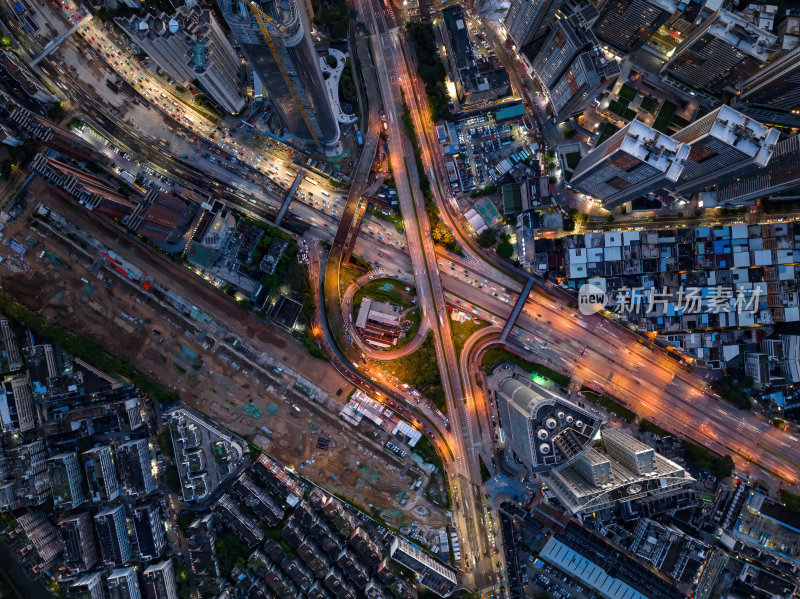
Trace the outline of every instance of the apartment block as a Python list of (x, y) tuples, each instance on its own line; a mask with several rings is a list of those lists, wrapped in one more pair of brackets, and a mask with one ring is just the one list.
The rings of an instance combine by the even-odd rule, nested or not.
[(10, 324), (8, 320), (2, 319), (0, 322), (0, 335), (2, 335), (2, 352), (3, 358), (4, 372), (13, 372), (19, 370), (23, 365), (18, 343)]
[(723, 8), (706, 20), (678, 46), (670, 60), (664, 65), (660, 73), (668, 78), (674, 78), (692, 88), (715, 94), (725, 91), (735, 94), (739, 85), (752, 76), (766, 63), (775, 48), (777, 37)]
[(121, 566), (130, 561), (133, 556), (133, 551), (128, 534), (125, 509), (124, 505), (120, 505), (100, 511), (94, 516), (95, 526), (102, 558), (105, 564)]
[(202, 593), (214, 594), (220, 592), (221, 586), (221, 572), (215, 549), (216, 531), (216, 517), (213, 513), (206, 515), (192, 523), (189, 528), (189, 538), (188, 542), (191, 565), (195, 578), (195, 583)]
[(105, 599), (105, 585), (101, 573), (97, 572), (84, 574), (74, 579), (68, 587), (67, 594), (68, 597), (79, 597), (82, 599)]
[(241, 62), (224, 32), (211, 11), (195, 5), (191, 7), (180, 6), (173, 16), (163, 13), (159, 15), (149, 14), (145, 17), (118, 18), (114, 20), (131, 39), (165, 72), (175, 81), (184, 85), (195, 82), (208, 94), (210, 99), (228, 113), (237, 114), (246, 106), (241, 87)]
[(512, 0), (504, 21), (504, 25), (508, 34), (518, 49), (531, 45), (536, 48), (542, 45), (549, 26), (552, 22), (556, 12), (565, 3), (561, 0)]
[(676, 10), (678, 3), (674, 0), (609, 0), (601, 5), (600, 15), (594, 28), (598, 38), (607, 44), (627, 53), (648, 41), (651, 37), (673, 14)]
[(9, 461), (18, 499), (26, 505), (33, 506), (41, 505), (51, 497), (51, 488), (47, 465), (47, 451), (43, 440), (37, 440), (7, 449), (6, 454)]
[(156, 489), (157, 485), (152, 469), (149, 443), (147, 439), (136, 439), (121, 444), (116, 447), (116, 459), (123, 488), (126, 495), (134, 497), (144, 497)]
[(588, 195), (601, 200), (606, 208), (611, 209), (632, 199), (674, 184), (678, 181), (690, 156), (690, 146), (661, 133), (635, 119), (583, 157), (577, 166), (569, 183)]
[(58, 529), (64, 548), (63, 560), (68, 569), (78, 572), (85, 572), (91, 570), (99, 561), (99, 555), (92, 527), (92, 518), (87, 512), (71, 514), (58, 522)]
[(508, 95), (510, 91), (510, 83), (508, 74), (498, 59), (493, 55), (482, 58), (477, 57), (472, 46), (475, 42), (470, 34), (461, 5), (452, 5), (442, 11), (443, 21), (442, 32), (447, 50), (446, 56), (455, 85), (460, 103), (465, 106), (474, 106), (493, 101)]
[(768, 198), (773, 201), (792, 200), (800, 196), (800, 136), (795, 135), (777, 143), (768, 163), (764, 166), (756, 169), (747, 174), (730, 179), (717, 186), (715, 194), (715, 200), (718, 205), (744, 205), (751, 204), (756, 200), (762, 198)]
[(132, 520), (136, 543), (137, 553), (142, 561), (148, 561), (161, 556), (166, 548), (166, 540), (164, 532), (164, 520), (161, 515), (159, 505), (153, 501), (134, 507)]
[(110, 446), (98, 446), (83, 453), (82, 458), (89, 486), (90, 498), (95, 502), (110, 502), (120, 496), (120, 486), (113, 451)]
[(136, 570), (132, 567), (114, 569), (107, 577), (107, 588), (110, 599), (142, 599), (142, 594)]
[(83, 504), (87, 499), (83, 493), (82, 480), (82, 470), (76, 453), (60, 453), (48, 459), (49, 473), (53, 497), (54, 507), (65, 510), (71, 510)]
[(19, 374), (5, 379), (0, 386), (0, 423), (4, 431), (12, 431), (16, 430), (23, 432), (34, 429), (38, 421), (36, 407), (31, 389), (30, 380), (28, 374)]
[(443, 563), (431, 557), (410, 543), (399, 537), (394, 537), (390, 547), (390, 554), (392, 559), (418, 575), (418, 582), (443, 597), (447, 597), (455, 590), (458, 583), (456, 571)]
[(778, 130), (766, 126), (727, 106), (722, 106), (693, 122), (674, 134), (673, 138), (678, 142), (687, 144), (690, 148), (687, 160), (676, 186), (677, 193), (687, 194), (712, 184), (767, 165), (776, 147), (780, 134)]
[(143, 574), (145, 583), (145, 594), (148, 599), (178, 599), (178, 593), (173, 564), (171, 558), (164, 561), (150, 566), (145, 569)]
[(800, 45), (779, 58), (770, 62), (744, 81), (736, 106), (738, 110), (760, 121), (794, 127), (800, 126), (800, 114), (796, 111), (800, 110)]

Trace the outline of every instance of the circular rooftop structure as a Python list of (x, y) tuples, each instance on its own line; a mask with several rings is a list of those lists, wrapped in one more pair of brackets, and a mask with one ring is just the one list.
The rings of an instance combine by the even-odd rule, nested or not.
[(590, 448), (602, 422), (601, 418), (572, 403), (559, 394), (538, 385), (515, 369), (498, 371), (497, 376), (491, 383), (497, 387), (497, 396), (502, 424), (511, 448), (517, 456), (529, 465), (533, 472), (540, 472), (565, 466), (573, 461)]

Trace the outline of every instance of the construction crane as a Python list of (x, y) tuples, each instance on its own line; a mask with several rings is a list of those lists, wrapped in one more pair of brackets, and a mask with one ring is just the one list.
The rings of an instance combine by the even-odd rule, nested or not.
[(276, 28), (280, 33), (285, 33), (286, 30), (284, 26), (276, 21), (262, 10), (253, 0), (243, 0), (253, 11), (263, 32), (269, 41), (270, 37), (265, 27), (260, 20), (265, 20)]
[(242, 0), (252, 10), (261, 31), (268, 45), (278, 67), (282, 75), (307, 126), (310, 133), (318, 147), (322, 147), (303, 106), (280, 56), (270, 33), (267, 23), (271, 25), (281, 33), (285, 33), (286, 29), (284, 25), (278, 22), (262, 10), (254, 0)]

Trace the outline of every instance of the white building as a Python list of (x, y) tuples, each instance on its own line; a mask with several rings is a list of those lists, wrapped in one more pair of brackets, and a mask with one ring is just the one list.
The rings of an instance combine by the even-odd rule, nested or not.
[(156, 564), (150, 566), (144, 570), (144, 577), (149, 599), (178, 599), (178, 595), (176, 581), (172, 562), (171, 558), (166, 561)]
[(126, 599), (141, 599), (142, 597), (136, 572), (133, 567), (126, 567), (113, 570), (108, 576), (107, 583), (109, 591), (112, 597), (118, 597)]
[(665, 495), (678, 491), (694, 480), (682, 467), (657, 453), (650, 447), (618, 429), (607, 427), (601, 431), (603, 445), (602, 450), (591, 448), (568, 466), (546, 472), (541, 475), (548, 488), (572, 514), (590, 514), (613, 508), (617, 504)]
[(637, 197), (678, 181), (679, 177), (690, 154), (690, 146), (674, 139), (635, 119), (582, 158), (575, 170), (570, 183), (583, 192), (602, 201), (605, 207), (611, 209)]

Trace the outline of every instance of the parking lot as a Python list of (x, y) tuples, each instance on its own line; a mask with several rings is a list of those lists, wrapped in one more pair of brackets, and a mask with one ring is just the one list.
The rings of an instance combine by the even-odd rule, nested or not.
[(465, 191), (475, 188), (481, 188), (494, 182), (501, 175), (496, 166), (505, 159), (528, 148), (529, 141), (528, 130), (521, 119), (510, 120), (498, 124), (490, 114), (482, 114), (457, 122), (456, 127), (459, 133), (460, 151), (468, 156), (466, 163), (467, 169), (465, 187)]

